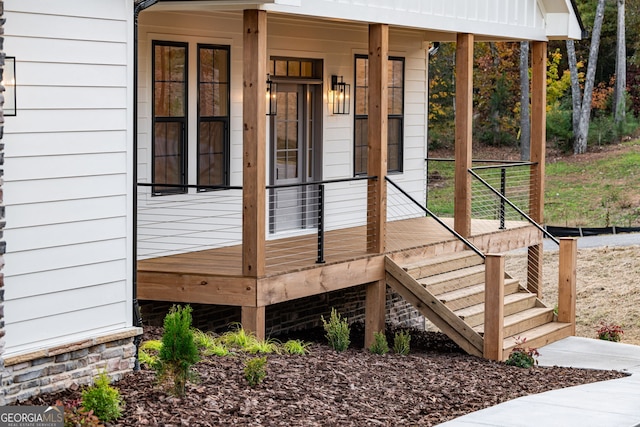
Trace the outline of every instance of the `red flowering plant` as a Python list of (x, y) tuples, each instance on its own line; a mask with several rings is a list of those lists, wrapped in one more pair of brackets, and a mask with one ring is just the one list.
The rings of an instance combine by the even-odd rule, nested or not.
[(604, 340), (615, 342), (619, 342), (621, 340), (621, 336), (624, 332), (621, 326), (613, 323), (609, 323), (602, 320), (596, 328), (596, 333), (599, 339)]

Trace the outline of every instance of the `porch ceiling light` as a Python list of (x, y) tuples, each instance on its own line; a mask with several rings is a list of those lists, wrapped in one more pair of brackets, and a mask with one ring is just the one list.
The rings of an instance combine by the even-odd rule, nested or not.
[(268, 116), (273, 116), (277, 115), (277, 84), (271, 80), (270, 76), (268, 73), (266, 84), (267, 82), (266, 95), (266, 111)]
[(332, 104), (332, 113), (335, 115), (349, 115), (350, 99), (350, 85), (343, 82), (343, 76), (332, 75), (331, 80), (330, 100)]
[(15, 76), (16, 72), (15, 57), (9, 57), (5, 57), (5, 62), (3, 76), (1, 84), (5, 87), (4, 98), (4, 105), (3, 110), (5, 116), (16, 116), (16, 81)]

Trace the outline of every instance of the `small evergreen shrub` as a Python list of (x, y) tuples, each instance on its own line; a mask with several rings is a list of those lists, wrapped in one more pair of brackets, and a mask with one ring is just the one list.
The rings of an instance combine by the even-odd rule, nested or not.
[(350, 343), (350, 330), (347, 319), (342, 317), (333, 307), (328, 323), (322, 315), (321, 317), (322, 323), (330, 346), (338, 352), (346, 350)]
[(102, 372), (95, 378), (94, 385), (85, 389), (82, 393), (82, 406), (85, 411), (92, 411), (102, 422), (108, 422), (116, 419), (121, 416), (121, 412), (122, 400), (119, 391), (110, 386), (110, 380), (106, 372)]
[(310, 345), (310, 343), (307, 343), (301, 340), (288, 340), (283, 345), (283, 349), (286, 354), (295, 355), (304, 355), (309, 352), (308, 348)]
[(540, 355), (536, 348), (525, 348), (524, 345), (526, 341), (526, 338), (520, 339), (519, 336), (516, 340), (516, 346), (512, 350), (508, 358), (505, 362), (507, 365), (519, 367), (524, 368), (529, 368), (534, 366), (538, 364), (537, 357)]
[(186, 382), (194, 379), (195, 375), (192, 370), (192, 365), (196, 363), (199, 359), (199, 352), (194, 339), (194, 335), (191, 328), (192, 318), (192, 311), (191, 307), (187, 305), (186, 307), (177, 306), (173, 306), (164, 319), (164, 332), (162, 338), (162, 346), (159, 352), (158, 376), (161, 381), (169, 380), (173, 381), (173, 392), (178, 396), (183, 397), (185, 393)]
[(245, 378), (251, 387), (254, 387), (263, 381), (266, 376), (266, 370), (267, 360), (266, 355), (262, 357), (258, 357), (247, 359), (245, 363), (244, 374)]
[(374, 342), (370, 345), (369, 350), (372, 353), (380, 355), (383, 355), (389, 352), (389, 348), (384, 331), (379, 332), (374, 332)]
[(410, 343), (411, 337), (408, 331), (403, 331), (399, 332), (395, 332), (394, 339), (393, 348), (394, 352), (400, 355), (408, 355), (410, 351)]
[(621, 337), (624, 332), (621, 326), (611, 323), (601, 321), (596, 330), (596, 334), (600, 340), (605, 340), (615, 342), (621, 342)]

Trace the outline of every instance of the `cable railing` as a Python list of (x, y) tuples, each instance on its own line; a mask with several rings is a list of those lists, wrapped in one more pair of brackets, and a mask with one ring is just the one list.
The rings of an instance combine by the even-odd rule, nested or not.
[[(500, 229), (506, 229), (506, 218), (520, 219), (524, 219), (539, 230), (544, 235), (559, 245), (559, 240), (552, 235), (543, 227), (534, 220), (510, 198), (507, 197), (505, 179), (501, 178), (500, 182), (500, 190), (498, 190), (482, 177), (473, 168), (468, 171), (474, 179), (473, 183), (478, 183), (477, 188), (482, 190), (472, 191), (474, 202), (476, 198), (482, 200), (481, 204), (485, 208), (477, 210), (481, 212), (489, 212), (488, 216), (498, 220), (500, 225)], [(521, 194), (525, 195), (527, 200), (526, 204), (528, 208), (528, 201), (531, 194), (525, 189), (524, 191), (520, 190), (516, 193), (521, 196), (515, 200), (524, 200)], [(501, 177), (504, 177), (506, 168), (502, 166), (501, 171)], [(482, 196), (475, 196), (480, 193)]]
[[(375, 194), (367, 190), (368, 182), (377, 178), (362, 176), (351, 178), (266, 186), (266, 246), (265, 255), (267, 268), (274, 267), (278, 269), (299, 268), (332, 260), (341, 260), (366, 254), (372, 238), (367, 231), (367, 209), (370, 197), (375, 200)], [(181, 185), (153, 183), (138, 183), (137, 252), (139, 260), (213, 249), (239, 247), (235, 254), (241, 257), (243, 197), (242, 187)]]
[[(387, 208), (387, 217), (391, 220), (405, 220), (405, 225), (411, 228), (408, 233), (402, 233), (404, 239), (408, 235), (416, 236), (416, 239), (420, 239), (421, 235), (407, 219), (429, 216), (438, 224), (445, 229), (448, 234), (452, 235), (459, 240), (468, 248), (484, 259), (485, 257), (482, 251), (457, 232), (434, 213), (418, 201), (410, 194), (395, 183), (388, 177), (385, 177), (386, 181), (391, 185), (387, 187), (387, 197), (388, 201)], [(392, 240), (394, 237), (388, 230), (387, 241)], [(411, 246), (410, 242), (405, 242), (406, 247)], [(425, 244), (422, 238), (420, 243)]]

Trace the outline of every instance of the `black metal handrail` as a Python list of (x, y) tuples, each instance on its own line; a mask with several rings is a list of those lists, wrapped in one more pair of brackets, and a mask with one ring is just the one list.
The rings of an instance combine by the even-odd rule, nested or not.
[(464, 244), (478, 255), (484, 259), (486, 259), (486, 257), (478, 248), (448, 225), (445, 223), (436, 215), (426, 207), (421, 204), (416, 200), (409, 194), (395, 183), (387, 176), (385, 176), (385, 180), (388, 182), (399, 191), (428, 216), (430, 216), (457, 238), (459, 240), (463, 242)]
[(208, 190), (241, 190), (244, 188), (241, 186), (232, 186), (210, 185), (204, 185), (182, 184), (175, 184), (155, 183), (157, 182), (149, 183), (140, 183), (136, 183), (138, 187), (157, 187), (178, 188), (187, 189)]
[(266, 189), (276, 189), (285, 188), (300, 187), (316, 185), (320, 185), (337, 183), (348, 182), (352, 182), (366, 180), (378, 180), (377, 176), (355, 176), (357, 177), (344, 178), (316, 181), (312, 181), (301, 183), (286, 184), (268, 185), (267, 184)]
[(512, 207), (517, 212), (546, 236), (554, 242), (559, 245), (560, 243), (558, 239), (547, 231), (539, 224), (523, 211), (514, 204), (499, 191), (494, 188), (482, 178), (471, 169), (468, 169), (468, 172), (488, 189), (500, 198), (501, 202), (505, 203)]
[[(498, 166), (485, 166), (485, 168), (499, 167), (502, 165), (509, 167), (514, 166), (532, 165), (536, 165), (538, 162), (531, 162), (519, 160), (508, 160), (486, 159), (472, 159), (472, 163), (491, 163), (498, 164)], [(425, 161), (444, 162), (455, 162), (455, 159), (451, 158), (425, 158)], [(481, 168), (483, 167), (481, 166), (477, 167), (474, 167), (474, 169)]]

